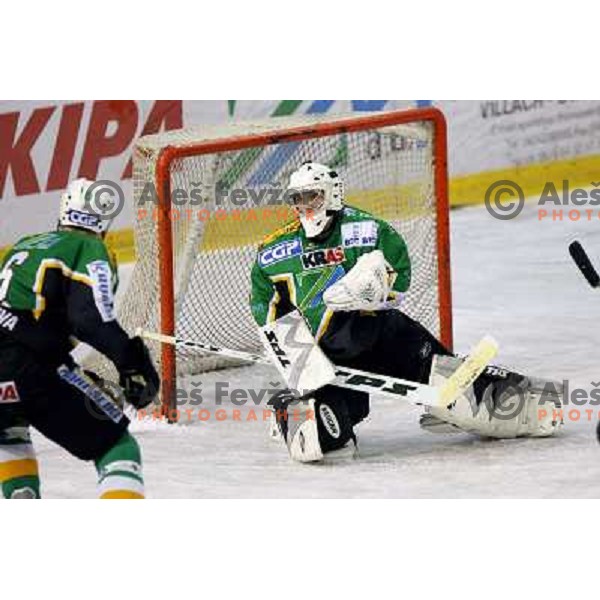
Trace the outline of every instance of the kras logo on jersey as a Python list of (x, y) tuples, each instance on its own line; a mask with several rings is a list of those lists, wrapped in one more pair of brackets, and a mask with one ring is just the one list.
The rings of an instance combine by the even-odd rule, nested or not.
[(296, 239), (289, 241), (285, 241), (270, 247), (260, 252), (258, 256), (258, 259), (260, 266), (264, 267), (290, 258), (302, 254), (302, 245), (300, 239)]
[(373, 246), (377, 244), (378, 227), (375, 221), (370, 220), (366, 221), (352, 222), (343, 224), (341, 228), (342, 242), (344, 248), (347, 248), (359, 246)]
[(304, 269), (310, 269), (322, 267), (333, 266), (342, 263), (345, 259), (344, 249), (340, 246), (339, 247), (323, 249), (305, 253), (302, 256), (302, 261)]

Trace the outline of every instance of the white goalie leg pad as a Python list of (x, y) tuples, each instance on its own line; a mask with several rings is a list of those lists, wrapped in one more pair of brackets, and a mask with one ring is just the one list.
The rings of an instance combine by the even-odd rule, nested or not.
[(323, 454), (319, 440), (317, 422), (315, 414), (315, 401), (313, 398), (299, 402), (297, 406), (291, 407), (288, 412), (288, 438), (287, 442), (290, 456), (293, 460), (300, 462), (313, 462), (322, 460)]
[(273, 322), (269, 323), (261, 328), (261, 339), (271, 361), (284, 379), (287, 387), (304, 395), (334, 381), (336, 376), (334, 366), (325, 355), (318, 345), (303, 316), (298, 311), (294, 311)]
[[(466, 432), (492, 438), (539, 437), (551, 436), (560, 429), (563, 420), (557, 415), (561, 405), (562, 391), (562, 384), (535, 378), (522, 377), (515, 379), (515, 385), (496, 395), (493, 400), (491, 385), (486, 389), (483, 400), (478, 403), (472, 387), (459, 397), (451, 409), (428, 407), (427, 412), (433, 416)], [(433, 361), (430, 379), (431, 385), (441, 385), (460, 365), (461, 359), (454, 357), (436, 356)]]
[(529, 427), (530, 432), (529, 435), (533, 437), (548, 437), (554, 434), (563, 427), (562, 403), (564, 396), (564, 387), (562, 383), (533, 377), (529, 378), (531, 399), (528, 415), (528, 422), (534, 425)]
[(419, 420), (419, 424), (422, 429), (428, 432), (436, 434), (448, 434), (461, 433), (462, 430), (456, 426), (441, 419), (435, 416), (428, 411), (428, 407), (425, 407), (426, 412), (421, 414)]
[(268, 428), (268, 439), (273, 442), (278, 443), (284, 443), (285, 441), (278, 426), (277, 421), (274, 410), (270, 410), (270, 414)]

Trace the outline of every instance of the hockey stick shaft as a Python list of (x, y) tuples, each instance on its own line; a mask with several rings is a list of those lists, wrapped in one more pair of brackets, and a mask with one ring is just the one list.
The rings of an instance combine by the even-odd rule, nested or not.
[(271, 364), (269, 360), (264, 356), (237, 350), (213, 346), (213, 345), (174, 336), (171, 336), (138, 328), (135, 333), (142, 338), (152, 341), (168, 344), (200, 351), (222, 357), (256, 363)]
[[(372, 392), (377, 391), (385, 395), (400, 396), (409, 396), (418, 390), (421, 394), (421, 404), (437, 405), (438, 397), (438, 390), (432, 386), (392, 377), (351, 369), (336, 367), (336, 376), (335, 384), (352, 389)], [(183, 348), (193, 349), (225, 358), (236, 359), (252, 363), (272, 365), (271, 361), (265, 356), (211, 345), (196, 341), (139, 329), (135, 333), (146, 339), (158, 342), (170, 344)]]
[(485, 369), (497, 353), (499, 348), (497, 342), (490, 336), (484, 336), (472, 350), (460, 366), (445, 382), (440, 389), (439, 406), (446, 407), (452, 405), (463, 392), (474, 383), (477, 378)]
[(579, 241), (574, 241), (569, 246), (569, 252), (575, 263), (591, 287), (596, 288), (600, 287), (600, 276), (595, 268), (592, 264), (587, 253)]
[[(397, 398), (401, 397), (417, 405), (441, 406), (448, 407), (475, 381), (498, 351), (498, 344), (489, 336), (485, 336), (473, 349), (461, 366), (448, 378), (442, 386), (438, 387), (389, 376), (336, 366), (336, 379), (332, 385), (372, 393), (376, 393)], [(149, 331), (139, 328), (135, 334), (149, 340), (197, 350), (210, 354), (260, 364), (272, 364), (269, 359), (261, 355), (230, 349), (218, 347), (200, 342)]]

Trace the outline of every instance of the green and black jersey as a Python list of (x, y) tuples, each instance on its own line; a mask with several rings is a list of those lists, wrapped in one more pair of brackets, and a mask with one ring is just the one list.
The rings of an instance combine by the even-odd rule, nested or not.
[(379, 248), (396, 274), (392, 289), (392, 297), (407, 290), (410, 284), (411, 266), (406, 244), (400, 234), (387, 223), (362, 210), (347, 206), (337, 214), (336, 219), (325, 239), (314, 240), (307, 239), (299, 221), (293, 221), (266, 238), (259, 247), (252, 273), (251, 311), (259, 327), (279, 317), (297, 307), (305, 317), (317, 340), (330, 341), (337, 336), (336, 344), (355, 343), (358, 329), (362, 340), (369, 326), (366, 315), (357, 311), (335, 314), (326, 307), (322, 297), (325, 290), (339, 280), (354, 266), (361, 255)]
[(66, 230), (27, 236), (15, 244), (4, 258), (0, 266), (0, 335), (21, 342), (50, 363), (61, 362), (72, 348), (72, 338), (88, 343), (118, 364), (124, 360), (128, 337), (115, 320), (114, 296), (118, 283), (116, 266), (103, 241), (95, 235), (82, 231)]

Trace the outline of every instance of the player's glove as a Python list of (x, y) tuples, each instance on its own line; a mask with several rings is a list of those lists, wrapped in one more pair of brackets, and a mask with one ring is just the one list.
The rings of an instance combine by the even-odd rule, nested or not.
[(324, 292), (323, 299), (328, 308), (335, 311), (373, 310), (384, 308), (390, 290), (393, 273), (380, 250), (375, 250), (359, 257), (353, 268), (343, 277)]
[(127, 359), (126, 363), (120, 366), (119, 372), (120, 378), (119, 382), (123, 390), (127, 402), (137, 409), (142, 409), (149, 405), (154, 399), (158, 392), (160, 384), (160, 380), (152, 362), (149, 352), (142, 339), (138, 337), (134, 337), (130, 341), (127, 353)]

